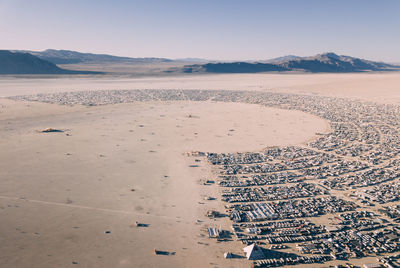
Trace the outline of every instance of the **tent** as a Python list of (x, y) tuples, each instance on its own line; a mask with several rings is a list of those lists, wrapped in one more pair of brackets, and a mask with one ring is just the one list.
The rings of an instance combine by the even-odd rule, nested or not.
[(267, 258), (265, 256), (262, 248), (253, 243), (253, 244), (250, 245), (244, 248), (243, 249), (246, 255), (246, 258), (249, 260), (258, 260)]

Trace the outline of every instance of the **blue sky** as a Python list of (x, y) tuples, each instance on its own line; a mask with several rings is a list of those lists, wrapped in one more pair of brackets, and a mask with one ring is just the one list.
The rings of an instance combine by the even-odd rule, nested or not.
[(150, 0), (136, 1), (110, 0), (0, 0), (0, 49), (19, 49), (42, 50), (49, 48), (77, 50), (83, 52), (104, 53), (136, 57), (163, 57), (172, 58), (195, 57), (211, 59), (235, 60), (242, 59), (264, 59), (291, 54), (303, 56), (330, 51), (369, 59), (400, 62), (400, 0), (275, 0), (209, 0)]

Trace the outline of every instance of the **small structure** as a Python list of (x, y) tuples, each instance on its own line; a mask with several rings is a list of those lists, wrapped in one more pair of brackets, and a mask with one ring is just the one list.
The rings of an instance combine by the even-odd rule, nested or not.
[(339, 231), (343, 229), (343, 228), (337, 225), (327, 225), (326, 227), (325, 225), (325, 230), (330, 233), (338, 232)]
[(262, 248), (261, 248), (254, 243), (244, 248), (243, 247), (243, 251), (245, 252), (247, 260), (259, 260), (267, 258), (265, 256)]
[(261, 230), (259, 228), (255, 227), (249, 227), (244, 230), (249, 234), (260, 234), (261, 232)]
[(227, 259), (233, 258), (233, 254), (231, 252), (227, 252), (225, 253), (224, 254), (224, 258)]
[(220, 216), (220, 213), (217, 211), (213, 210), (209, 210), (209, 212), (208, 210), (206, 216), (210, 218), (216, 218)]
[(220, 230), (216, 229), (218, 228), (213, 227), (209, 227), (208, 229), (207, 227), (207, 230), (209, 238), (219, 238), (220, 236)]
[(51, 128), (47, 128), (43, 130), (40, 132), (45, 133), (49, 133), (60, 132), (64, 132), (64, 130)]
[(382, 266), (381, 264), (377, 263), (372, 263), (368, 264), (364, 264), (363, 267), (364, 268), (381, 268)]
[(141, 223), (137, 221), (135, 221), (135, 226), (138, 227), (148, 227), (149, 225), (150, 224), (142, 223)]

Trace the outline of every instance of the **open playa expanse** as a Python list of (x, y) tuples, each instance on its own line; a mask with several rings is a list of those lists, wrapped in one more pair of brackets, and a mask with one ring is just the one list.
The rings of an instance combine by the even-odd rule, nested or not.
[(177, 76), (139, 77), (132, 77), (128, 75), (113, 75), (71, 76), (67, 75), (55, 76), (0, 76), (0, 97), (8, 96), (69, 91), (123, 89), (214, 89), (264, 91), (271, 91), (304, 94), (309, 94), (339, 97), (348, 97), (358, 99), (369, 100), (384, 103), (391, 103), (400, 104), (400, 94), (398, 87), (400, 80), (400, 72), (371, 73), (311, 74), (300, 73), (296, 74), (291, 73), (283, 74), (210, 74)]
[[(162, 102), (158, 101), (139, 102), (91, 107), (77, 105), (69, 106), (2, 99), (0, 113), (1, 131), (0, 150), (1, 176), (0, 205), (2, 242), (0, 260), (1, 267), (65, 267), (77, 265), (87, 267), (94, 264), (98, 267), (172, 267), (181, 266), (204, 267), (212, 265), (223, 267), (247, 267), (246, 261), (238, 260), (233, 263), (222, 262), (222, 256), (225, 251), (240, 251), (240, 243), (216, 243), (203, 237), (205, 227), (211, 225), (228, 227), (228, 220), (215, 222), (204, 217), (209, 208), (221, 210), (223, 206), (217, 201), (204, 201), (205, 196), (219, 197), (216, 186), (202, 186), (201, 181), (214, 177), (206, 161), (197, 162), (185, 153), (195, 150), (221, 152), (252, 151), (275, 145), (283, 146), (300, 144), (312, 138), (315, 133), (327, 131), (328, 125), (324, 120), (302, 112), (268, 108), (253, 104), (175, 101)], [(52, 133), (39, 132), (49, 127), (65, 131)], [(165, 251), (170, 256), (154, 255), (154, 248)], [(144, 225), (138, 227), (136, 221)]]
[[(356, 114), (368, 113), (368, 109), (345, 99), (326, 98), (322, 96), (337, 96), (392, 103), (397, 103), (399, 73), (380, 74), (266, 75), (218, 75), (199, 77), (126, 78), (90, 77), (52, 79), (3, 77), (0, 89), (0, 121), (1, 125), (0, 142), (0, 211), (2, 240), (0, 258), (0, 267), (111, 267), (249, 267), (251, 262), (242, 257), (242, 240), (247, 241), (239, 227), (225, 239), (217, 240), (208, 238), (206, 228), (211, 227), (232, 232), (232, 221), (227, 217), (210, 218), (205, 215), (211, 211), (226, 213), (226, 204), (235, 204), (235, 199), (245, 197), (244, 193), (227, 194), (225, 188), (241, 178), (222, 179), (233, 171), (220, 163), (225, 156), (235, 163), (238, 153), (247, 153), (249, 158), (259, 159), (259, 151), (266, 157), (254, 164), (271, 161), (272, 173), (292, 169), (276, 166), (275, 159), (284, 159), (272, 151), (262, 152), (266, 148), (294, 148), (287, 152), (299, 151), (283, 164), (288, 165), (293, 161), (314, 173), (302, 173), (307, 179), (295, 198), (317, 198), (312, 202), (331, 205), (330, 213), (341, 212), (336, 206), (353, 211), (359, 201), (350, 198), (340, 187), (346, 187), (334, 177), (318, 177), (317, 168), (331, 162), (332, 173), (337, 163), (342, 169), (349, 161), (350, 175), (390, 160), (392, 156), (372, 156), (374, 147), (364, 149), (371, 159), (355, 153), (356, 148), (343, 144), (341, 155), (329, 153), (327, 141), (339, 133), (347, 123), (331, 123), (339, 120), (354, 120), (352, 112), (360, 109)], [(284, 172), (274, 191), (285, 196), (288, 186), (299, 187), (297, 175)], [(317, 230), (319, 225), (332, 225), (329, 214), (321, 209), (319, 218), (307, 214), (302, 216), (311, 221), (310, 230)], [(246, 167), (246, 161), (237, 163), (235, 174), (258, 174), (250, 167)], [(245, 223), (253, 221), (247, 211), (236, 207)], [(311, 158), (302, 164), (295, 161), (297, 153)], [(224, 252), (232, 252), (240, 257), (228, 260), (223, 258)], [(377, 258), (370, 257), (351, 261), (357, 265)], [(290, 242), (291, 248), (280, 250), (288, 254), (299, 253)], [(259, 201), (286, 199), (260, 195)], [(384, 92), (379, 100), (381, 79), (393, 82), (383, 84)], [(370, 140), (372, 130), (360, 125), (358, 131), (368, 131)], [(255, 186), (263, 185), (259, 177), (254, 177)], [(349, 139), (352, 132), (348, 132), (339, 139)], [(110, 91), (106, 89), (137, 89), (141, 90)], [(381, 134), (390, 130), (378, 125)], [(197, 152), (217, 153), (205, 157)], [(276, 244), (275, 238), (267, 236), (271, 244)], [(359, 95), (365, 85), (368, 94)], [(340, 119), (340, 112), (347, 115), (345, 119)], [(354, 179), (355, 186), (364, 182)], [(320, 162), (309, 162), (316, 156)], [(183, 88), (203, 90), (179, 90)]]

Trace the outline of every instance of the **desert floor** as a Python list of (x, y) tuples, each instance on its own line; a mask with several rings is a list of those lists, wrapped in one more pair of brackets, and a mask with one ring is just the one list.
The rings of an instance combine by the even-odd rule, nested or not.
[(215, 89), (273, 91), (303, 94), (312, 94), (368, 100), (384, 103), (400, 104), (400, 92), (399, 88), (400, 72), (388, 72), (384, 73), (310, 74), (225, 74), (143, 77), (132, 77), (128, 75), (122, 75), (62, 76), (0, 76), (0, 97), (17, 95), (69, 91), (117, 89)]
[[(223, 252), (241, 253), (242, 245), (236, 242), (222, 243), (206, 238), (204, 228), (209, 225), (229, 229), (229, 219), (209, 220), (204, 214), (211, 209), (223, 210), (222, 202), (204, 199), (209, 196), (218, 197), (218, 185), (203, 185), (204, 180), (216, 178), (213, 169), (201, 158), (189, 157), (186, 153), (191, 151), (230, 152), (258, 151), (265, 147), (301, 144), (313, 138), (315, 133), (329, 131), (327, 122), (314, 116), (296, 111), (288, 111), (247, 104), (202, 102), (154, 102), (111, 105), (93, 107), (69, 106), (31, 102), (17, 102), (0, 97), (0, 267), (250, 267), (245, 259), (223, 260)], [(0, 96), (80, 90), (161, 88), (166, 89), (219, 89), (262, 90), (347, 97), (387, 103), (400, 103), (400, 73), (370, 73), (366, 74), (276, 74), (212, 75), (148, 78), (133, 78), (125, 76), (37, 77), (17, 77), (5, 76), (0, 78)], [(43, 133), (39, 131), (49, 127), (65, 130), (59, 133)], [(165, 251), (165, 255), (154, 255), (154, 249)], [(136, 228), (135, 220), (144, 225)]]

